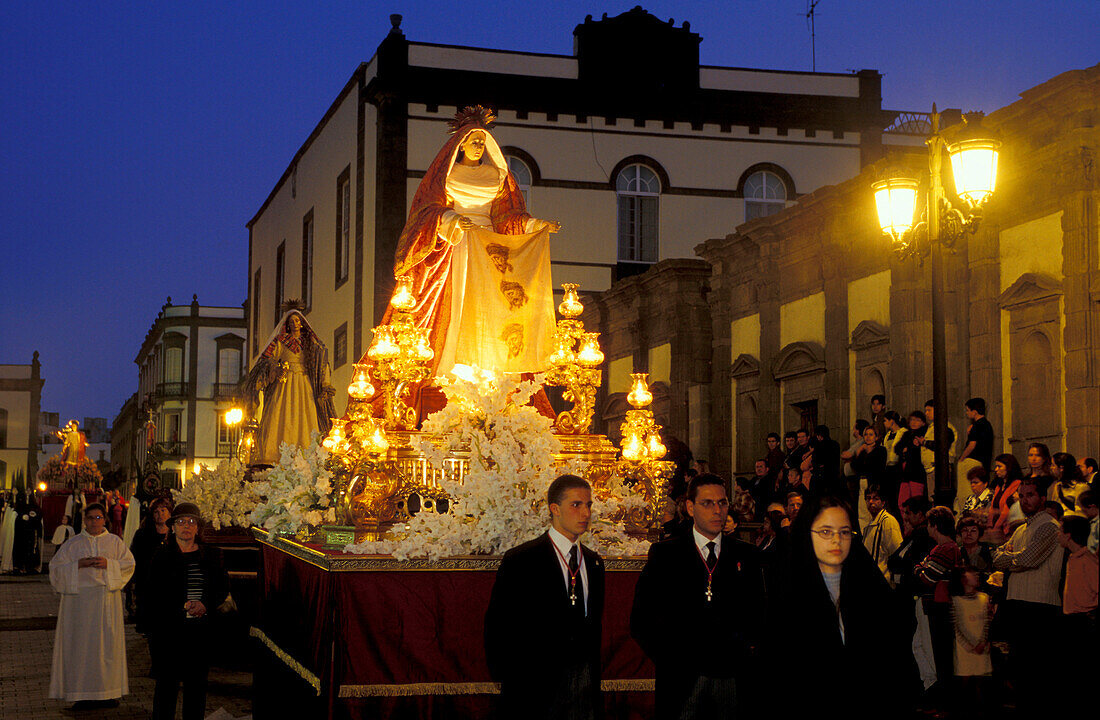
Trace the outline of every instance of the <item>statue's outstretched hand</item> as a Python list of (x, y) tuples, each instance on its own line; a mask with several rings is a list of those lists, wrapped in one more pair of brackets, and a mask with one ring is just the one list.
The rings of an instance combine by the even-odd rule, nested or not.
[(460, 229), (464, 231), (469, 231), (474, 225), (473, 221), (468, 217), (463, 215), (459, 215), (457, 219), (457, 224)]
[(563, 226), (560, 222), (552, 221), (547, 221), (550, 233), (557, 233), (561, 231)]

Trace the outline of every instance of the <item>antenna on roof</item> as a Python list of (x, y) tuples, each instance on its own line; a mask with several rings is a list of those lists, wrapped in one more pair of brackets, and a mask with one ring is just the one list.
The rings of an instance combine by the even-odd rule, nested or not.
[(815, 23), (815, 9), (821, 0), (807, 0), (807, 11), (805, 15), (808, 22), (811, 35), (812, 71), (816, 73), (816, 46)]

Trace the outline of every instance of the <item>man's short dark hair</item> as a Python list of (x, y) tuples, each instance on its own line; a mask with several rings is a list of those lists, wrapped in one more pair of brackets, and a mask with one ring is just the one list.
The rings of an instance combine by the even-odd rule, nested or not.
[(883, 394), (873, 394), (870, 401), (873, 405), (876, 401), (885, 406), (886, 404), (886, 396)]
[(782, 439), (781, 438), (779, 434), (775, 432), (769, 432), (766, 437), (766, 439), (773, 439), (773, 438), (778, 441)]
[(1078, 508), (1093, 507), (1097, 506), (1097, 500), (1093, 490), (1084, 490), (1076, 497), (1076, 504)]
[(788, 492), (786, 497), (787, 503), (794, 497), (805, 499), (805, 494), (801, 490), (795, 489)]
[(931, 506), (927, 498), (923, 495), (916, 495), (909, 498), (902, 503), (902, 507), (912, 513), (923, 514), (927, 514)]
[(573, 489), (586, 489), (591, 490), (590, 484), (584, 479), (572, 474), (564, 474), (555, 479), (551, 484), (548, 490), (547, 495), (548, 505), (553, 504), (560, 504), (566, 492)]
[(1090, 522), (1088, 519), (1078, 515), (1065, 515), (1061, 520), (1062, 531), (1069, 536), (1074, 543), (1081, 546), (1087, 546), (1091, 528)]
[(830, 432), (828, 426), (823, 424), (820, 424), (815, 427), (814, 432), (815, 435), (820, 435), (824, 439), (830, 439)]
[(927, 408), (931, 407), (934, 411), (938, 409), (936, 406), (934, 399), (930, 399), (925, 402), (924, 407)]
[(884, 498), (878, 484), (870, 484), (865, 488), (864, 493), (864, 497), (865, 499), (871, 495), (877, 496), (880, 500)]
[(726, 492), (726, 486), (724, 481), (719, 476), (709, 473), (694, 476), (689, 484), (687, 497), (690, 501), (694, 502), (700, 487), (711, 485), (716, 485), (722, 488), (724, 493)]
[(954, 516), (952, 512), (949, 508), (942, 506), (937, 506), (930, 509), (926, 515), (929, 526), (935, 529), (940, 533), (952, 539), (956, 537), (956, 524)]
[(808, 438), (810, 434), (810, 432), (805, 428), (800, 428), (794, 432), (795, 433), (796, 438), (799, 433), (805, 434)]
[(986, 402), (984, 398), (979, 397), (975, 397), (965, 401), (965, 407), (983, 416), (986, 414)]
[(884, 418), (892, 421), (896, 424), (901, 425), (902, 423), (901, 417), (897, 411), (889, 410), (884, 413)]
[(99, 502), (94, 502), (87, 505), (83, 510), (83, 515), (86, 516), (93, 510), (99, 510), (103, 514), (106, 519), (107, 513), (105, 506)]
[(784, 434), (784, 438), (791, 438), (793, 439), (797, 437), (797, 433), (794, 431), (788, 431)]
[(1094, 473), (1100, 468), (1100, 466), (1095, 458), (1087, 457), (1082, 461), (1085, 466), (1091, 468)]
[(868, 420), (860, 418), (856, 420), (855, 425), (856, 430), (861, 434), (871, 424)]
[(1024, 485), (1032, 485), (1040, 496), (1045, 496), (1048, 485), (1047, 480), (1045, 476), (1026, 476), (1020, 480), (1019, 488), (1021, 491)]

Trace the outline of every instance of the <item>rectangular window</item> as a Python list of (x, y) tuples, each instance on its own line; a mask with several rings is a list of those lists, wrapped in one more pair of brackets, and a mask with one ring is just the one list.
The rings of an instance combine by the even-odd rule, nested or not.
[(347, 362), (347, 323), (345, 322), (338, 327), (334, 332), (333, 355), (333, 369), (337, 369)]
[(314, 225), (312, 209), (303, 217), (301, 272), (301, 301), (306, 312), (310, 310), (312, 306), (313, 271)]
[(653, 263), (657, 261), (658, 227), (658, 197), (621, 194), (618, 197), (618, 261), (623, 262), (638, 262)]
[(250, 300), (252, 311), (252, 354), (256, 354), (258, 349), (260, 330), (260, 304), (259, 300), (261, 295), (261, 269), (258, 268), (254, 273), (253, 290)]
[(274, 294), (275, 305), (274, 318), (280, 318), (282, 314), (282, 308), (284, 299), (285, 271), (285, 247), (286, 243), (284, 239), (277, 249), (275, 272), (275, 296)]
[(240, 351), (235, 348), (221, 348), (218, 352), (218, 376), (217, 383), (225, 385), (235, 384), (239, 381), (240, 369)]
[(218, 420), (218, 432), (216, 448), (216, 457), (233, 457), (239, 444), (239, 438), (240, 430), (239, 426), (230, 426), (225, 422), (224, 413), (219, 413)]
[(164, 377), (164, 383), (183, 383), (183, 367), (182, 367), (184, 351), (182, 347), (171, 347), (166, 350), (165, 356)]
[(337, 184), (336, 233), (336, 266), (335, 270), (337, 288), (348, 279), (350, 246), (351, 222), (350, 166), (340, 174)]
[(164, 416), (164, 421), (162, 441), (171, 443), (180, 441), (180, 413), (169, 413)]

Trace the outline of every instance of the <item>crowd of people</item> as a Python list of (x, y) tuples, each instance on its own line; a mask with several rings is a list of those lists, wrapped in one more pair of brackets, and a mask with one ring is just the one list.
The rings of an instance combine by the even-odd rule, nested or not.
[[(891, 629), (904, 627), (905, 662), (920, 680), (907, 687), (896, 686), (895, 705), (908, 699), (914, 707), (930, 714), (964, 712), (979, 716), (1000, 711), (1006, 703), (1025, 713), (1040, 712), (1064, 672), (1089, 676), (1096, 670), (1095, 651), (1098, 564), (1097, 461), (1064, 453), (1051, 454), (1045, 443), (1030, 443), (1023, 466), (1012, 453), (994, 455), (994, 435), (983, 398), (971, 398), (964, 406), (969, 425), (961, 435), (948, 423), (945, 441), (950, 467), (938, 474), (935, 467), (934, 402), (904, 416), (885, 407), (885, 397), (874, 397), (868, 418), (855, 421), (850, 444), (843, 448), (824, 426), (768, 435), (752, 476), (738, 477), (731, 483), (727, 532), (743, 522), (750, 525), (765, 574), (775, 573), (771, 587), (797, 587), (806, 573), (797, 566), (807, 555), (796, 530), (801, 521), (815, 524), (822, 507), (840, 507), (852, 516), (848, 525), (861, 566), (874, 566), (881, 581), (862, 585), (869, 598), (885, 587), (890, 597), (869, 609), (860, 599), (864, 619), (884, 612), (877, 655), (886, 652)], [(663, 530), (666, 538), (692, 532), (686, 493), (668, 506)], [(821, 642), (822, 627), (805, 627), (811, 615), (796, 599), (817, 592), (803, 586), (785, 618), (802, 618), (801, 632)], [(842, 627), (850, 620), (842, 600), (836, 605)]]
[(50, 582), (61, 597), (55, 636), (49, 697), (72, 702), (75, 711), (117, 706), (120, 698), (129, 692), (124, 626), (128, 589), (136, 605), (137, 630), (149, 641), (155, 683), (152, 718), (173, 720), (181, 687), (183, 691), (182, 716), (185, 720), (205, 718), (207, 677), (214, 615), (229, 602), (228, 578), (218, 549), (200, 542), (201, 517), (194, 503), (173, 504), (169, 498), (154, 498), (129, 547), (123, 542), (120, 522), (103, 502), (82, 504), (72, 511), (80, 529), (63, 542), (49, 563)]

